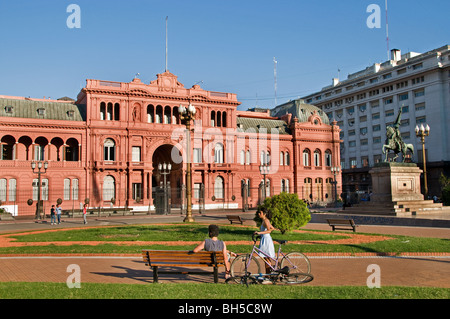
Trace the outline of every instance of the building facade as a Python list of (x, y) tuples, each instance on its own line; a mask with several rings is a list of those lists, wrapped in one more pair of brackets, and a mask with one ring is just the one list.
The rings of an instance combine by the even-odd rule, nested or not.
[(407, 161), (412, 161), (423, 167), (423, 156), (422, 145), (415, 133), (415, 127), (428, 124), (432, 130), (426, 140), (425, 149), (429, 194), (440, 196), (440, 188), (438, 180), (441, 173), (449, 174), (450, 148), (449, 144), (450, 138), (450, 46), (445, 46), (422, 54), (411, 52), (402, 55), (399, 50), (391, 50), (391, 60), (380, 64), (376, 64), (348, 76), (347, 80), (332, 79), (332, 85), (325, 87), (320, 91), (304, 97), (306, 102), (316, 105), (327, 114), (330, 119), (335, 119), (341, 131), (341, 166), (343, 170), (344, 191), (353, 192), (371, 192), (371, 183), (369, 169), (376, 163), (385, 160), (382, 148), (386, 138), (386, 126), (394, 123), (401, 108), (402, 110), (400, 130), (404, 142), (414, 146), (415, 154), (407, 154)]
[[(335, 123), (330, 124), (327, 116), (319, 108), (302, 103), (281, 114), (275, 115), (269, 111), (237, 111), (239, 103), (236, 94), (207, 91), (196, 85), (186, 89), (171, 72), (165, 71), (147, 85), (137, 78), (128, 83), (96, 80), (88, 80), (75, 101), (68, 99), (55, 100), (0, 96), (0, 116), (1, 120), (0, 195), (1, 207), (19, 217), (31, 217), (35, 215), (40, 190), (41, 207), (47, 214), (51, 205), (61, 201), (63, 210), (79, 209), (87, 201), (90, 208), (130, 207), (135, 211), (156, 212), (159, 204), (158, 189), (164, 189), (172, 209), (185, 208), (186, 169), (190, 162), (192, 169), (193, 209), (234, 209), (257, 206), (265, 197), (285, 191), (298, 193), (300, 198), (310, 201), (333, 202), (333, 182), (336, 178), (341, 185), (340, 174), (334, 175), (330, 168), (340, 163), (339, 130)], [(197, 109), (190, 134), (182, 124), (178, 107), (192, 105)], [(48, 166), (41, 176), (41, 182), (30, 166), (33, 161), (47, 162)]]

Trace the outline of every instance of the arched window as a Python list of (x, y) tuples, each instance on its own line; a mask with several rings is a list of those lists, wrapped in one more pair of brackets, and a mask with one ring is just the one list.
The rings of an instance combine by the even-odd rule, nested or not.
[(219, 110), (217, 113), (217, 127), (221, 127), (222, 126), (221, 121), (222, 120), (221, 116), (221, 112)]
[(115, 161), (115, 144), (114, 140), (108, 138), (108, 139), (105, 140), (104, 145), (104, 161)]
[(224, 153), (224, 149), (222, 144), (221, 143), (217, 143), (215, 146), (214, 158), (214, 162), (217, 163), (223, 163)]
[(103, 201), (110, 201), (115, 198), (115, 178), (109, 175), (104, 177), (103, 188)]
[(114, 120), (119, 121), (120, 119), (120, 105), (119, 103), (115, 103), (114, 106)]
[(150, 123), (154, 123), (154, 106), (152, 105), (148, 105), (147, 108), (147, 122)]
[(7, 180), (5, 179), (0, 179), (0, 200), (4, 202), (6, 201), (7, 187)]
[(330, 150), (327, 150), (325, 153), (325, 166), (330, 167), (331, 167), (332, 163), (332, 155)]
[(100, 107), (100, 120), (105, 120), (106, 116), (106, 104), (105, 102), (101, 102)]
[(223, 199), (224, 197), (224, 181), (222, 177), (221, 176), (217, 176), (219, 177), (216, 177), (214, 187), (214, 196), (218, 199)]
[(165, 106), (164, 113), (164, 124), (171, 124), (171, 108), (169, 106)]
[(227, 116), (226, 112), (223, 112), (222, 115), (222, 127), (226, 127), (227, 126), (227, 122), (226, 118)]
[(245, 151), (243, 150), (241, 150), (240, 155), (240, 164), (243, 165), (245, 164)]
[(280, 161), (279, 165), (282, 166), (284, 165), (284, 152), (280, 152)]
[(248, 166), (251, 162), (251, 155), (250, 150), (247, 150), (246, 155), (246, 163)]
[(161, 105), (157, 105), (156, 109), (155, 122), (156, 123), (162, 123), (163, 115), (163, 110)]
[(290, 156), (289, 152), (286, 152), (285, 155), (285, 160), (284, 164), (287, 166), (291, 165), (290, 164)]
[(216, 119), (215, 120), (216, 115), (215, 111), (211, 111), (211, 118), (210, 116), (211, 122), (210, 121), (211, 127), (215, 127)]
[(306, 166), (310, 166), (310, 151), (307, 149), (306, 148), (303, 152), (303, 165)]
[(321, 166), (321, 155), (320, 150), (315, 150), (314, 153), (314, 166), (318, 167)]

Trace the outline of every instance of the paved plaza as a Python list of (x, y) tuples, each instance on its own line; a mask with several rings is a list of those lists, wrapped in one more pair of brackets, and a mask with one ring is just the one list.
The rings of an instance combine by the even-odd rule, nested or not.
[[(382, 286), (409, 286), (450, 288), (450, 253), (414, 253), (397, 256), (385, 256), (376, 253), (350, 254), (311, 253), (307, 256), (310, 258), (314, 280), (306, 285), (319, 286), (365, 286), (371, 273), (370, 264), (379, 266)], [(81, 267), (81, 282), (149, 284), (153, 281), (152, 271), (144, 264), (140, 255), (135, 255), (104, 255), (100, 256), (90, 255), (76, 256), (66, 255), (62, 256), (38, 255), (29, 256), (7, 255), (0, 255), (0, 282), (66, 282), (69, 273), (68, 266), (74, 264)], [(162, 216), (152, 215), (148, 216), (137, 216), (106, 218), (92, 218), (87, 226), (84, 226), (81, 219), (66, 219), (61, 225), (53, 226), (46, 222), (20, 221), (0, 223), (0, 237), (12, 232), (62, 229), (84, 227), (124, 225), (182, 222), (184, 217), (179, 215)], [(369, 225), (359, 225), (355, 237), (367, 234), (366, 238), (370, 238), (369, 234), (402, 235), (421, 237), (450, 238), (450, 228), (440, 227)], [(181, 275), (160, 275), (160, 283), (190, 282), (195, 283), (213, 282), (212, 276)], [(204, 215), (195, 215), (196, 221), (200, 223), (230, 224), (223, 213), (208, 213)], [(329, 231), (330, 227), (324, 223), (310, 223), (303, 228)], [(253, 218), (254, 212), (236, 213), (245, 218), (245, 225), (254, 225)], [(349, 236), (353, 236), (353, 232), (346, 232)], [(222, 274), (220, 282), (225, 282)]]

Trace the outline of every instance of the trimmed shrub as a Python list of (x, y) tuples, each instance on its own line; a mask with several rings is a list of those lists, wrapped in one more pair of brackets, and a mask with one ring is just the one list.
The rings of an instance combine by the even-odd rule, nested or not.
[[(280, 230), (282, 234), (305, 226), (311, 219), (310, 212), (305, 202), (299, 199), (298, 194), (292, 194), (284, 192), (273, 196), (265, 199), (264, 203), (257, 208), (270, 210), (272, 214), (271, 223), (276, 229)], [(260, 226), (262, 221), (256, 213), (254, 220)]]

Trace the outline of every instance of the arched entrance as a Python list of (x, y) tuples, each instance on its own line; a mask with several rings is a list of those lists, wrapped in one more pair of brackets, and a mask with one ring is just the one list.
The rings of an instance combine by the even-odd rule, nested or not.
[(181, 153), (173, 145), (165, 144), (158, 147), (153, 154), (152, 161), (153, 168), (152, 181), (152, 196), (155, 207), (157, 213), (164, 214), (169, 213), (171, 208), (180, 208), (182, 203), (182, 198), (183, 172), (183, 163), (176, 163), (177, 159), (172, 158), (173, 155), (181, 157)]

